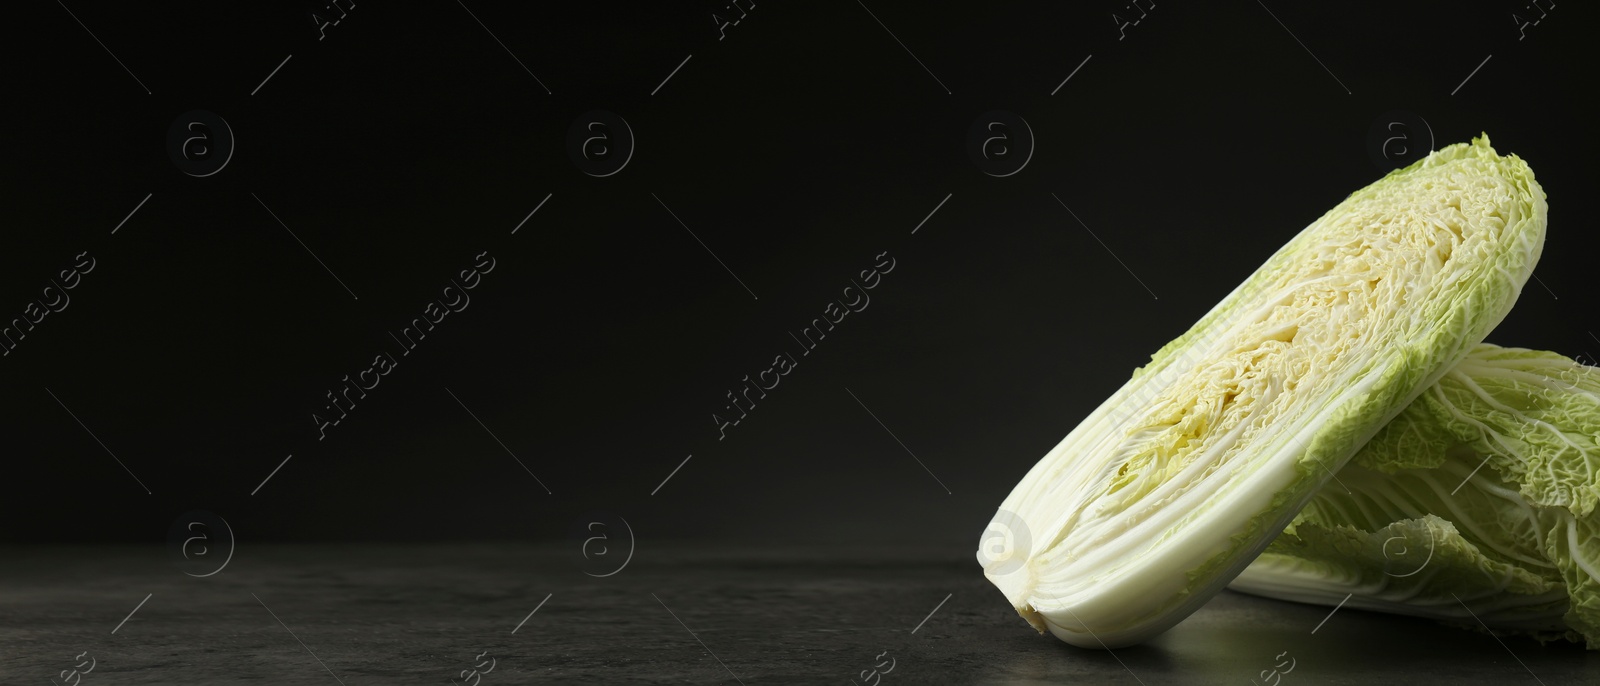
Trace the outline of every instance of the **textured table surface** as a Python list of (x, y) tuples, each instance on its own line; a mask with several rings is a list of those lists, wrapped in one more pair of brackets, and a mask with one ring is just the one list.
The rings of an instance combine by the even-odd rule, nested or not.
[(657, 545), (608, 578), (586, 577), (570, 547), (505, 543), (437, 546), (244, 546), (221, 573), (201, 579), (178, 573), (159, 548), (12, 548), (0, 551), (0, 673), (7, 684), (348, 684), (692, 683), (731, 684), (1123, 683), (1128, 684), (1600, 684), (1600, 653), (1464, 631), (1425, 621), (1279, 602), (1226, 592), (1174, 629), (1148, 644), (1111, 652), (1079, 650), (1033, 632), (982, 577), (969, 557), (946, 551), (813, 548), (781, 551)]

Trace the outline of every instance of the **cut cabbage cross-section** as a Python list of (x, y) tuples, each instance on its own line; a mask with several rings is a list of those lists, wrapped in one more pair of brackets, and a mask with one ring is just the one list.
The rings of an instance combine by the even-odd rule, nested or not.
[(1544, 242), (1545, 196), (1522, 159), (1497, 155), (1483, 136), (1470, 143), (1449, 146), (1358, 191), (1304, 229), (1183, 335), (1168, 344), (1031, 469), (1002, 504), (977, 554), (987, 576), (1034, 627), (1080, 647), (1109, 648), (1140, 642), (1174, 625), (1221, 589), (1277, 535), (1320, 485), (1390, 418), (1458, 361), (1505, 316), (1531, 273)]

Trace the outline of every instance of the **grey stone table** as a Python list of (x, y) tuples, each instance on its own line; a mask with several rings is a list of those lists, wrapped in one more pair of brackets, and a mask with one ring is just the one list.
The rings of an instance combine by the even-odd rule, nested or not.
[(1226, 592), (1173, 630), (1146, 645), (1108, 652), (1080, 650), (1034, 633), (983, 579), (968, 555), (951, 551), (824, 548), (757, 550), (658, 544), (610, 577), (593, 578), (577, 567), (572, 545), (481, 544), (445, 546), (243, 546), (222, 572), (196, 579), (177, 572), (162, 549), (14, 547), (0, 551), (0, 682), (7, 684), (389, 684), (885, 684), (1288, 684), (1600, 684), (1600, 653), (1516, 638), (1504, 639), (1406, 618), (1272, 601)]

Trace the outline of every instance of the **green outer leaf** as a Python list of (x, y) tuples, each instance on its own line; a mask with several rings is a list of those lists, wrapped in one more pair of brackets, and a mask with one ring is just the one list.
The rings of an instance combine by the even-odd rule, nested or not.
[(1568, 626), (1584, 634), (1589, 650), (1600, 650), (1600, 519), (1593, 514), (1580, 520), (1553, 509), (1542, 512), (1541, 520), (1551, 523), (1546, 540), (1546, 552), (1557, 564), (1566, 585), (1571, 605), (1565, 617)]
[[(1600, 650), (1600, 510), (1595, 507), (1600, 467), (1600, 371), (1554, 353), (1484, 345), (1480, 346), (1378, 433), (1338, 475), (1338, 481), (1325, 486), (1262, 557), (1232, 584), (1236, 589), (1289, 599), (1326, 601), (1329, 594), (1356, 593), (1355, 606), (1456, 620), (1467, 606), (1491, 627), (1549, 635), (1548, 628), (1536, 626), (1551, 608), (1525, 602), (1536, 586), (1483, 587), (1483, 582), (1450, 574), (1429, 574), (1410, 581), (1413, 596), (1396, 601), (1388, 585), (1374, 585), (1371, 575), (1352, 572), (1395, 561), (1380, 551), (1339, 546), (1327, 534), (1336, 530), (1354, 536), (1422, 518), (1446, 523), (1452, 533), (1439, 541), (1457, 552), (1470, 546), (1475, 565), (1491, 578), (1512, 569), (1518, 578), (1537, 578), (1560, 589), (1565, 626), (1586, 638), (1589, 646)], [(1453, 593), (1461, 607), (1438, 604)]]
[[(1461, 535), (1449, 521), (1431, 514), (1415, 519), (1403, 519), (1371, 532), (1348, 526), (1305, 522), (1298, 524), (1296, 534), (1283, 536), (1273, 542), (1251, 568), (1262, 565), (1274, 567), (1272, 596), (1330, 604), (1344, 602), (1350, 607), (1473, 622), (1473, 613), (1488, 622), (1554, 638), (1568, 634), (1562, 620), (1568, 604), (1563, 583), (1483, 554), (1478, 547)], [(1471, 613), (1462, 602), (1471, 603)]]

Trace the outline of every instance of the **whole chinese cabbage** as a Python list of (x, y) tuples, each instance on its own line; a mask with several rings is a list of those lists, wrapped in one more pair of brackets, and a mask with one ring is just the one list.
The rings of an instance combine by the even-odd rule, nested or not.
[(1482, 345), (1380, 431), (1332, 481), (1323, 487), (1283, 534), (1230, 585), (1233, 589), (1278, 598), (1363, 608), (1439, 619), (1457, 624), (1587, 641), (1588, 648), (1600, 649), (1600, 379), (1600, 370), (1553, 353)]
[[(1305, 228), (1183, 335), (1168, 344), (1034, 466), (1001, 505), (977, 551), (986, 575), (1033, 626), (1077, 646), (1107, 648), (1139, 642), (1174, 625), (1227, 585), (1284, 527), (1319, 487), (1395, 414), (1465, 356), (1508, 313), (1543, 248), (1545, 197), (1523, 160), (1497, 155), (1485, 137), (1441, 150), (1356, 192)], [(1191, 271), (1200, 278), (1206, 265), (1197, 262)]]

